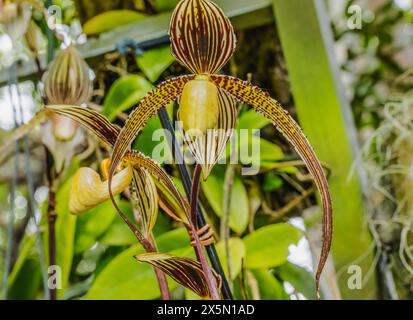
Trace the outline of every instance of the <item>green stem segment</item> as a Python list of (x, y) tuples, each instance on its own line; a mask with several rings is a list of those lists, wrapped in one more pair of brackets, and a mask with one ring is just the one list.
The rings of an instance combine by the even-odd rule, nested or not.
[[(163, 127), (165, 129), (169, 132), (171, 137), (170, 146), (172, 154), (175, 158), (175, 162), (183, 183), (186, 194), (189, 198), (191, 194), (191, 189), (192, 183), (190, 175), (184, 163), (181, 150), (176, 142), (175, 132), (170, 119), (168, 113), (165, 108), (161, 108), (158, 114)], [(220, 276), (222, 281), (222, 285), (221, 289), (223, 298), (227, 300), (232, 300), (233, 298), (230, 288), (215, 247), (214, 245), (210, 245), (205, 247), (209, 258), (214, 269)], [(197, 209), (197, 220), (199, 228), (204, 227), (207, 223), (203, 212), (200, 206), (198, 204)]]
[(194, 237), (196, 248), (197, 255), (202, 267), (209, 288), (212, 300), (220, 300), (220, 297), (216, 281), (208, 264), (203, 248), (197, 235), (198, 226), (197, 219), (198, 195), (199, 195), (200, 179), (202, 173), (202, 169), (201, 165), (197, 164), (194, 171), (192, 187), (191, 189), (190, 206), (191, 210), (190, 223)]
[[(136, 227), (120, 209), (114, 199), (110, 189), (109, 190), (111, 199), (115, 208), (120, 216), (124, 221), (135, 236), (139, 242), (143, 247), (147, 253), (153, 253), (157, 252), (155, 245), (149, 240), (145, 238), (142, 234)], [(165, 274), (160, 270), (154, 266), (154, 270), (158, 283), (161, 294), (162, 300), (170, 300), (170, 295), (168, 286)]]

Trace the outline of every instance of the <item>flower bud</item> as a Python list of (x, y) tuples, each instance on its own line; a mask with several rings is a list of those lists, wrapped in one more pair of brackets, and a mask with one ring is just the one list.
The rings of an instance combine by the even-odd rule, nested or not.
[(92, 82), (89, 75), (89, 67), (74, 46), (69, 46), (69, 47), (61, 51), (51, 64), (43, 79), (45, 88), (45, 94), (48, 104), (59, 105), (76, 105), (76, 106), (89, 101), (92, 90)]
[(42, 33), (40, 29), (37, 25), (33, 20), (30, 20), (25, 37), (28, 48), (30, 49), (34, 56), (38, 56), (39, 53), (44, 46), (45, 42), (42, 36)]

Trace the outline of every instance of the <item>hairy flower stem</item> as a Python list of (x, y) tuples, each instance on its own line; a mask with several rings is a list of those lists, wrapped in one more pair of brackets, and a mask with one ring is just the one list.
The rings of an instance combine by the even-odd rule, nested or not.
[[(153, 242), (145, 238), (142, 234), (136, 227), (120, 209), (117, 204), (113, 197), (111, 190), (109, 190), (110, 195), (114, 206), (118, 213), (122, 219), (133, 233), (139, 242), (143, 247), (147, 253), (153, 253), (158, 252)], [(154, 267), (155, 274), (157, 279), (162, 299), (165, 300), (170, 300), (170, 295), (168, 286), (165, 274), (160, 270), (158, 268)]]
[(190, 223), (195, 242), (197, 255), (202, 267), (209, 288), (212, 300), (220, 300), (220, 296), (218, 290), (216, 281), (208, 264), (207, 259), (204, 252), (197, 233), (198, 227), (197, 218), (198, 196), (199, 195), (200, 179), (202, 171), (201, 165), (197, 164), (195, 167), (191, 192), (190, 203), (191, 212), (190, 213)]
[[(154, 268), (158, 283), (161, 294), (162, 301), (163, 300), (170, 300), (171, 298), (169, 288), (166, 277), (164, 272), (157, 268)], [(158, 252), (155, 239), (152, 233), (151, 232), (150, 241), (155, 249), (156, 252)]]
[[(170, 143), (170, 147), (178, 170), (182, 180), (187, 197), (189, 198), (191, 193), (191, 189), (192, 183), (190, 175), (184, 163), (181, 151), (178, 144), (176, 143), (176, 139), (175, 132), (170, 119), (168, 113), (165, 108), (161, 108), (158, 114), (163, 127), (165, 129), (170, 133), (172, 140)], [(229, 287), (228, 283), (215, 247), (213, 244), (205, 247), (208, 254), (209, 258), (214, 269), (220, 276), (222, 281), (222, 287), (221, 289), (223, 298), (227, 300), (232, 300), (233, 298), (232, 293)], [(197, 220), (199, 228), (203, 228), (206, 224), (206, 220), (201, 208), (198, 204), (197, 211)]]

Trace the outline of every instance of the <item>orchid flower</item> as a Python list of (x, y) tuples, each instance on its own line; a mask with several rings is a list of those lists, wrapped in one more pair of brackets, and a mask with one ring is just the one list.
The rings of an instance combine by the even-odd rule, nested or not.
[[(223, 145), (229, 137), (208, 139), (207, 131), (211, 129), (230, 129), (233, 125), (236, 114), (234, 110), (234, 100), (250, 105), (259, 113), (271, 120), (274, 125), (292, 145), (303, 160), (314, 179), (320, 193), (324, 212), (323, 225), (323, 242), (321, 255), (316, 275), (318, 294), (320, 277), (328, 256), (332, 239), (332, 204), (327, 181), (323, 168), (312, 147), (299, 126), (281, 105), (260, 88), (237, 78), (219, 74), (220, 71), (232, 57), (236, 47), (236, 37), (230, 21), (216, 4), (209, 0), (181, 0), (172, 14), (169, 32), (173, 55), (192, 73), (167, 80), (160, 84), (140, 101), (116, 139), (110, 164), (108, 182), (110, 191), (114, 174), (132, 142), (145, 126), (146, 122), (163, 107), (176, 100), (180, 103), (178, 113), (184, 132), (196, 131), (202, 133), (196, 135), (188, 134), (186, 138), (196, 143), (194, 151), (196, 160), (212, 158), (205, 153), (214, 148), (213, 162), (217, 160)], [(206, 179), (214, 162), (203, 163), (203, 174)], [(208, 145), (202, 150), (196, 147), (198, 139), (202, 139), (203, 145)]]

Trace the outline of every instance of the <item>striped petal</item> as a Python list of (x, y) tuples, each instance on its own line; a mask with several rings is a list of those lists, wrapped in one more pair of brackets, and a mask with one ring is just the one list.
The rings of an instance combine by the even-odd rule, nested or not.
[(218, 86), (225, 90), (239, 100), (248, 104), (255, 108), (256, 111), (262, 114), (267, 118), (270, 119), (277, 128), (289, 141), (304, 161), (309, 171), (313, 177), (320, 193), (324, 211), (323, 224), (323, 242), (321, 255), (316, 276), (318, 292), (319, 292), (319, 285), (320, 277), (328, 256), (331, 247), (332, 235), (332, 203), (327, 180), (322, 166), (311, 146), (301, 129), (293, 119), (282, 107), (278, 102), (274, 100), (266, 93), (259, 88), (239, 79), (227, 76), (221, 76), (215, 75), (210, 77)]
[(143, 168), (135, 167), (133, 170), (133, 176), (132, 183), (133, 187), (132, 192), (134, 202), (134, 206), (138, 209), (138, 212), (141, 218), (142, 234), (148, 239), (156, 222), (158, 213), (158, 195), (157, 191), (156, 186), (149, 172)]
[(182, 0), (177, 6), (172, 16), (169, 33), (171, 40), (171, 46), (173, 55), (193, 73), (198, 74), (213, 74), (222, 69), (232, 56), (236, 47), (236, 39), (234, 31), (230, 21), (219, 7), (211, 1), (207, 0)]
[[(180, 284), (194, 292), (202, 298), (211, 299), (211, 294), (208, 287), (207, 282), (200, 263), (191, 259), (178, 257), (167, 254), (153, 253), (145, 253), (147, 254), (142, 254), (135, 257), (138, 261), (148, 263), (164, 272)], [(221, 285), (221, 278), (214, 271), (213, 273), (219, 289)]]
[(227, 143), (231, 136), (236, 124), (237, 111), (235, 99), (223, 90), (219, 88), (218, 92), (219, 104), (219, 110), (218, 121), (216, 127), (208, 130), (203, 135), (193, 135), (186, 131), (180, 126), (180, 130), (185, 142), (198, 164), (202, 166), (204, 180), (207, 179), (214, 166), (222, 156), (225, 150)]
[(91, 109), (76, 106), (58, 105), (47, 105), (45, 109), (57, 114), (69, 117), (70, 118), (83, 125), (93, 133), (103, 142), (109, 146), (113, 147), (115, 143), (120, 131), (120, 129), (109, 121), (106, 117), (95, 111)]
[(181, 209), (184, 212), (185, 216), (183, 217), (178, 214), (171, 214), (171, 212), (167, 212), (174, 219), (181, 222), (187, 223), (189, 215), (189, 205), (187, 201), (181, 194), (178, 190), (174, 183), (169, 176), (159, 164), (150, 158), (145, 156), (141, 153), (134, 151), (130, 151), (125, 155), (124, 160), (125, 162), (131, 165), (135, 168), (140, 168), (144, 169), (153, 176), (156, 180), (159, 193), (168, 195), (169, 198), (173, 199), (174, 203), (178, 204)]
[(147, 121), (159, 111), (163, 107), (176, 100), (181, 93), (186, 83), (194, 78), (193, 76), (181, 76), (161, 83), (157, 88), (149, 93), (142, 99), (129, 118), (119, 135), (114, 146), (109, 173), (109, 184), (114, 173), (117, 167), (130, 146), (134, 139), (143, 128)]

